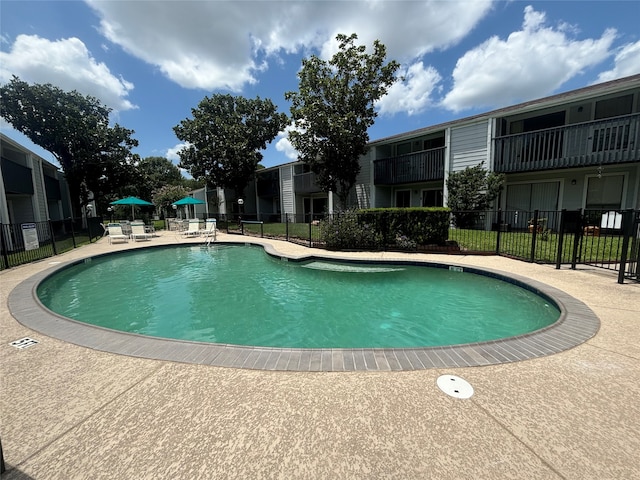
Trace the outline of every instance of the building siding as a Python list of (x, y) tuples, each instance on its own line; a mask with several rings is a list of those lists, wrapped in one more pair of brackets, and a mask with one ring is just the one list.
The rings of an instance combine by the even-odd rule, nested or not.
[(293, 170), (291, 165), (286, 165), (280, 169), (280, 179), (281, 183), (280, 187), (282, 202), (282, 212), (285, 214), (295, 214), (293, 184)]
[(34, 195), (36, 204), (35, 207), (35, 221), (42, 221), (46, 220), (48, 216), (47, 213), (46, 193), (44, 190), (44, 180), (42, 170), (42, 164), (37, 158), (33, 158), (33, 168), (32, 168), (34, 188)]
[(451, 138), (450, 142), (451, 156), (451, 164), (450, 171), (461, 171), (468, 167), (473, 167), (484, 161), (485, 167), (489, 167), (488, 128), (488, 124), (489, 120), (484, 120), (474, 124), (451, 128)]
[(359, 209), (360, 208), (370, 208), (372, 204), (371, 193), (371, 187), (373, 184), (373, 149), (370, 149), (364, 156), (360, 157), (360, 162), (361, 168), (356, 180), (352, 194), (355, 192), (355, 201)]

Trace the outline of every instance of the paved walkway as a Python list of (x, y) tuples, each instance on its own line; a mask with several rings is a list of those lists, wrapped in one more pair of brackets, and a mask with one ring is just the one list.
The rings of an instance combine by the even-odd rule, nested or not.
[[(111, 251), (148, 246), (148, 242), (110, 245), (104, 240), (48, 260), (0, 272), (0, 432), (7, 470), (2, 479), (157, 479), (268, 478), (297, 479), (462, 478), (485, 479), (640, 479), (640, 284), (617, 285), (615, 275), (595, 269), (563, 270), (496, 257), (447, 256), (388, 253), (348, 253), (363, 258), (415, 258), (493, 269), (541, 281), (582, 301), (600, 318), (601, 327), (596, 336), (566, 352), (520, 362), (479, 367), (369, 372), (296, 372), (253, 370), (152, 360), (103, 352), (61, 341), (22, 326), (10, 314), (6, 304), (10, 292), (21, 282), (57, 263)], [(442, 374), (460, 375), (474, 387), (474, 396), (463, 401), (444, 394), (435, 383)], [(290, 243), (269, 241), (276, 252), (301, 257), (311, 250)], [(164, 231), (153, 243), (194, 242)], [(26, 336), (40, 343), (20, 350), (8, 344)], [(220, 240), (245, 241), (242, 237), (221, 235)]]

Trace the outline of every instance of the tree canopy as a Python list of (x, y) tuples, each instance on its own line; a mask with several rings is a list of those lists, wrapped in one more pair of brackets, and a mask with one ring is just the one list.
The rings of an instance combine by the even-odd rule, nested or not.
[(448, 194), (447, 205), (454, 213), (457, 226), (463, 228), (469, 226), (476, 216), (468, 212), (483, 211), (491, 208), (493, 202), (498, 196), (503, 187), (504, 181), (504, 174), (487, 171), (484, 167), (484, 162), (472, 167), (468, 167), (463, 170), (450, 173), (446, 181)]
[(140, 176), (140, 185), (138, 195), (142, 198), (147, 199), (151, 198), (152, 192), (166, 185), (183, 185), (186, 179), (182, 175), (178, 167), (172, 163), (168, 158), (154, 156), (143, 158), (137, 165), (137, 169)]
[(155, 189), (152, 194), (152, 201), (158, 210), (162, 212), (165, 217), (167, 216), (167, 212), (172, 208), (171, 205), (178, 200), (188, 195), (189, 189), (182, 185), (176, 184), (166, 184)]
[(339, 50), (328, 62), (314, 55), (302, 60), (302, 68), (299, 73), (299, 90), (285, 93), (285, 98), (291, 101), (291, 115), (296, 128), (290, 131), (289, 139), (298, 152), (300, 160), (308, 164), (316, 176), (316, 181), (323, 190), (336, 192), (343, 206), (345, 206), (351, 189), (355, 183), (360, 170), (359, 157), (366, 152), (366, 145), (369, 141), (368, 130), (376, 118), (375, 102), (383, 96), (397, 79), (394, 74), (400, 66), (396, 61), (385, 63), (386, 47), (376, 39), (373, 45), (373, 52), (368, 54), (364, 45), (355, 46), (356, 34), (349, 36), (340, 33), (336, 38), (339, 43)]
[(77, 207), (87, 203), (90, 191), (96, 200), (117, 190), (118, 186), (131, 183), (131, 176), (135, 174), (134, 165), (139, 157), (130, 150), (139, 144), (132, 136), (134, 132), (117, 125), (109, 127), (109, 115), (111, 110), (94, 97), (82, 95), (76, 91), (66, 92), (50, 84), (29, 84), (14, 76), (8, 83), (0, 87), (0, 115), (17, 130), (23, 133), (37, 145), (52, 153), (61, 166), (69, 186), (72, 204)]
[(188, 171), (196, 180), (204, 180), (211, 186), (233, 189), (237, 198), (241, 198), (259, 163), (263, 157), (261, 152), (284, 128), (288, 120), (285, 114), (277, 112), (277, 107), (268, 99), (249, 99), (239, 96), (216, 94), (210, 97), (205, 97), (192, 112), (193, 118), (184, 119), (174, 129), (176, 136), (188, 144), (179, 153), (181, 167)]

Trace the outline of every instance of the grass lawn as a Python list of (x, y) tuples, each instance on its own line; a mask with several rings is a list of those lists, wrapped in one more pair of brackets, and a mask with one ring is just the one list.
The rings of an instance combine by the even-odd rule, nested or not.
[[(617, 236), (605, 236), (599, 237), (585, 236), (578, 246), (579, 262), (612, 262), (620, 260), (623, 243), (623, 237)], [(449, 240), (455, 241), (464, 250), (482, 252), (496, 252), (497, 232), (477, 230), (451, 229), (449, 233)], [(533, 239), (533, 234), (526, 232), (502, 232), (500, 236), (500, 254), (514, 256), (520, 258), (530, 259)], [(548, 235), (538, 234), (536, 238), (536, 244), (534, 258), (536, 262), (555, 263), (558, 250), (559, 234), (550, 232)], [(572, 257), (575, 237), (571, 235), (565, 235), (562, 250), (562, 263), (570, 263)], [(630, 243), (627, 255), (631, 255), (632, 246)]]

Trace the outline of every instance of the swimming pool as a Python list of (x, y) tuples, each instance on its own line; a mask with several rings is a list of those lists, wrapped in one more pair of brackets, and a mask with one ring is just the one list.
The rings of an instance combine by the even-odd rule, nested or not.
[(300, 262), (285, 262), (267, 255), (262, 248), (251, 246), (216, 246), (209, 248), (195, 246), (147, 249), (90, 259), (62, 270), (46, 279), (38, 286), (37, 294), (45, 307), (62, 316), (101, 327), (155, 337), (236, 345), (286, 348), (401, 348), (428, 347), (483, 342), (525, 334), (547, 327), (558, 319), (560, 312), (552, 300), (515, 283), (476, 273), (465, 273), (462, 268), (403, 264), (339, 262), (316, 259)]
[[(552, 299), (561, 310), (560, 319), (550, 326), (531, 333), (494, 341), (436, 347), (362, 349), (307, 349), (246, 346), (166, 339), (116, 331), (79, 322), (58, 315), (43, 307), (36, 294), (37, 289), (41, 282), (52, 275), (79, 263), (91, 262), (104, 256), (117, 256), (121, 252), (109, 252), (105, 254), (63, 262), (54, 260), (49, 262), (49, 266), (26, 278), (9, 293), (7, 303), (11, 315), (23, 326), (29, 328), (40, 342), (54, 339), (94, 350), (147, 359), (223, 367), (307, 372), (382, 371), (401, 371), (437, 368), (485, 366), (533, 359), (562, 352), (582, 344), (597, 333), (600, 323), (593, 311), (581, 301), (548, 284), (512, 273), (458, 264), (430, 263), (422, 255), (412, 256), (412, 263), (464, 270), (521, 284)], [(284, 255), (275, 241), (242, 238), (240, 242), (227, 241), (222, 244), (257, 244), (278, 261), (290, 260), (296, 262), (318, 259), (334, 260), (335, 253), (311, 250), (315, 255), (307, 257)], [(164, 248), (156, 245), (136, 245), (137, 248)], [(437, 256), (439, 260), (459, 257)], [(117, 307), (119, 303), (111, 298), (112, 306)], [(362, 261), (362, 256), (350, 260)]]

